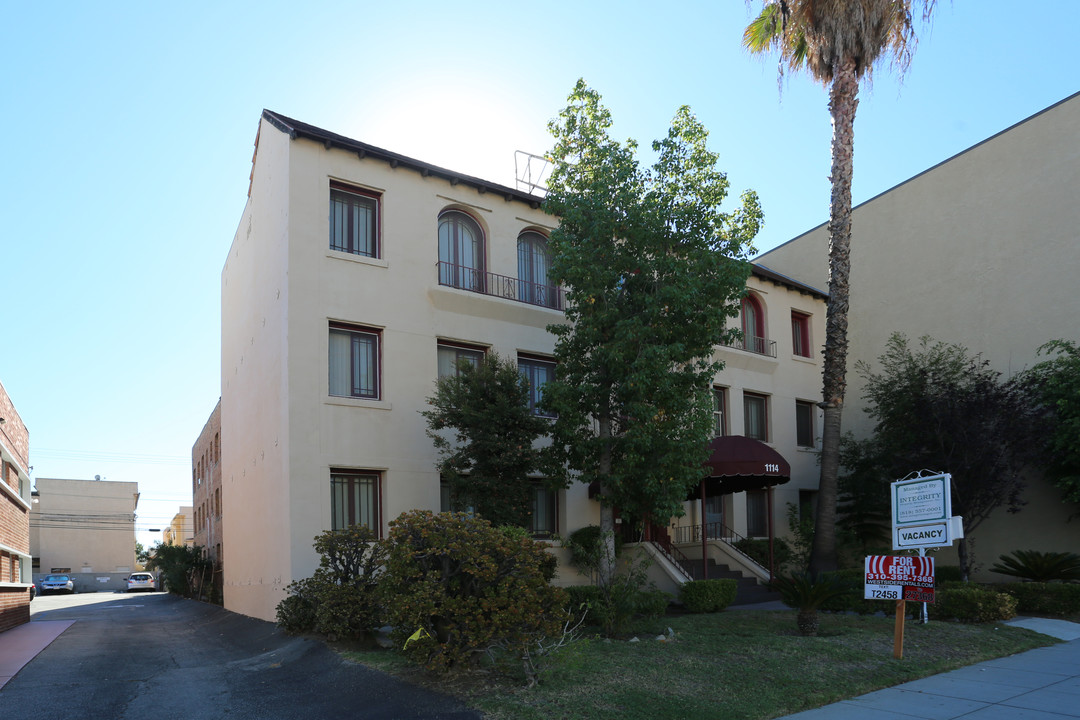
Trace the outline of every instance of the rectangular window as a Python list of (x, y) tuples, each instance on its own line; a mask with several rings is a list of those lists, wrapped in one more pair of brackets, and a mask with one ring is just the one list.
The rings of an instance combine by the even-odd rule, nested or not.
[(347, 325), (339, 323), (330, 323), (329, 338), (329, 394), (333, 396), (380, 399), (380, 332), (373, 329)]
[(456, 497), (452, 491), (450, 483), (444, 476), (440, 476), (440, 512), (463, 512), (472, 515), (475, 513), (475, 508), (469, 500), (465, 498)]
[(763, 537), (768, 536), (768, 502), (766, 490), (747, 490), (746, 495), (747, 523), (747, 537)]
[(792, 328), (793, 354), (797, 356), (806, 357), (812, 357), (810, 338), (810, 319), (808, 315), (793, 310), (791, 314)]
[(806, 401), (796, 401), (796, 423), (797, 445), (801, 447), (815, 447), (814, 419), (814, 404)]
[(767, 421), (767, 396), (744, 392), (744, 436), (765, 442), (768, 438)]
[(330, 199), (330, 249), (343, 252), (375, 258), (379, 256), (378, 229), (378, 196), (360, 191), (336, 182), (331, 182)]
[(721, 437), (727, 434), (726, 427), (726, 389), (721, 387), (714, 386), (712, 390), (713, 414), (713, 431), (714, 437)]
[(538, 406), (541, 399), (544, 385), (548, 382), (554, 380), (556, 364), (552, 361), (518, 355), (518, 367), (520, 372), (529, 381), (529, 409), (533, 414), (548, 417), (556, 417), (549, 411), (542, 411)]
[(546, 537), (554, 534), (557, 530), (557, 493), (540, 483), (533, 485), (530, 530), (533, 534)]
[(343, 529), (353, 525), (361, 525), (370, 529), (378, 535), (381, 533), (380, 508), (380, 474), (372, 471), (331, 469), (331, 517), (333, 530)]
[(452, 344), (439, 342), (437, 350), (438, 368), (438, 378), (458, 375), (459, 362), (463, 361), (475, 364), (483, 361), (486, 352), (482, 347)]

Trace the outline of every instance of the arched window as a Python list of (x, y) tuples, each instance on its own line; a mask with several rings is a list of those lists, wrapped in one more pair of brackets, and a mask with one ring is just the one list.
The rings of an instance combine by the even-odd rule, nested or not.
[(742, 329), (744, 337), (743, 348), (748, 351), (766, 355), (768, 343), (765, 333), (765, 314), (762, 306), (757, 297), (749, 293), (742, 301)]
[(476, 221), (466, 214), (458, 211), (447, 211), (440, 216), (438, 232), (439, 244), (439, 284), (481, 292), (484, 292), (485, 278), (484, 258), (485, 250), (483, 233)]
[(518, 299), (527, 303), (554, 308), (555, 298), (554, 288), (550, 287), (547, 278), (550, 265), (550, 255), (545, 237), (536, 232), (528, 231), (521, 234), (518, 239), (518, 272), (519, 286)]

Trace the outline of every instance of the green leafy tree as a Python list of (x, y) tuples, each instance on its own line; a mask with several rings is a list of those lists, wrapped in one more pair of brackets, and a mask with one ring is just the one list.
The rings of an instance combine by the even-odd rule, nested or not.
[(428, 432), (440, 454), (438, 469), (450, 485), (452, 495), (460, 506), (468, 505), (495, 525), (529, 526), (533, 481), (528, 477), (539, 468), (539, 453), (533, 444), (548, 431), (549, 421), (532, 413), (528, 405), (529, 383), (513, 362), (492, 353), (481, 363), (460, 362), (456, 374), (437, 380), (435, 394), (427, 400), (433, 408), (421, 413), (428, 421)]
[[(712, 357), (714, 345), (735, 340), (738, 331), (727, 327), (727, 318), (735, 316), (751, 268), (745, 258), (763, 217), (754, 192), (744, 193), (741, 206), (730, 214), (719, 209), (729, 190), (726, 175), (717, 169), (717, 155), (706, 148), (707, 132), (686, 107), (679, 108), (666, 138), (651, 145), (657, 159), (650, 171), (639, 168), (634, 140), (621, 143), (610, 138), (611, 116), (597, 93), (581, 80), (569, 97), (569, 104), (549, 126), (556, 142), (549, 156), (555, 161), (544, 208), (561, 219), (549, 242), (553, 257), (549, 278), (567, 288), (566, 323), (548, 326), (556, 338), (557, 378), (545, 385), (543, 406), (556, 412), (551, 453), (555, 466), (571, 468), (585, 484), (597, 483), (602, 508), (601, 527), (613, 559), (614, 507), (628, 517), (666, 519), (681, 513), (688, 487), (699, 482), (711, 428), (710, 380), (722, 365)], [(599, 579), (602, 586), (612, 578), (613, 563), (609, 563)]]
[(1080, 504), (1080, 347), (1073, 341), (1058, 339), (1047, 343), (1039, 348), (1039, 354), (1057, 355), (1036, 365), (1031, 369), (1031, 376), (1037, 390), (1053, 416), (1053, 427), (1050, 433), (1044, 461), (1048, 474), (1062, 491), (1066, 500)]
[(146, 564), (146, 569), (159, 571), (169, 592), (190, 598), (195, 594), (194, 588), (202, 577), (212, 573), (212, 562), (203, 556), (203, 549), (199, 546), (188, 546), (157, 543), (151, 550), (149, 559)]
[[(781, 80), (786, 66), (792, 70), (808, 70), (812, 78), (829, 88), (829, 111), (833, 121), (829, 261), (829, 297), (827, 302), (823, 376), (823, 426), (818, 506), (810, 568), (813, 575), (837, 568), (836, 535), (838, 480), (840, 462), (841, 418), (846, 388), (851, 225), (854, 125), (860, 80), (870, 78), (876, 62), (889, 57), (902, 74), (909, 65), (916, 42), (913, 24), (913, 6), (921, 3), (910, 0), (765, 0), (761, 12), (744, 31), (744, 46), (754, 53), (779, 53)], [(928, 21), (936, 0), (922, 0), (923, 19)]]
[[(874, 371), (866, 362), (858, 363), (857, 370), (865, 380), (866, 411), (875, 422), (874, 433), (865, 450), (875, 455), (874, 464), (893, 481), (923, 468), (952, 474), (952, 513), (964, 517), (965, 535), (969, 536), (995, 510), (1004, 505), (1008, 512), (1018, 512), (1023, 505), (1022, 492), (1025, 486), (1021, 471), (1038, 459), (1046, 429), (1045, 413), (1032, 396), (1025, 376), (1005, 379), (978, 356), (971, 355), (964, 347), (923, 338), (913, 349), (903, 334), (893, 333), (878, 361), (881, 370)], [(971, 572), (966, 537), (958, 542), (962, 579), (967, 580)]]

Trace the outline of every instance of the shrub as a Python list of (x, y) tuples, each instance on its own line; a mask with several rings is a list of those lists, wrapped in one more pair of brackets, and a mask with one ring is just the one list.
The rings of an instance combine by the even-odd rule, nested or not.
[(680, 598), (687, 610), (693, 613), (704, 613), (721, 612), (733, 601), (737, 592), (737, 582), (733, 579), (712, 579), (686, 582), (680, 587)]
[[(733, 543), (736, 548), (751, 558), (759, 565), (765, 568), (769, 568), (769, 541), (765, 539), (757, 539), (743, 538)], [(774, 568), (778, 572), (789, 567), (793, 560), (793, 552), (788, 542), (782, 538), (773, 538), (773, 556)]]
[(588, 615), (590, 609), (598, 606), (602, 598), (600, 588), (594, 585), (581, 585), (579, 586), (572, 586), (563, 588), (567, 595), (568, 599), (567, 609), (573, 614), (578, 615), (583, 614)]
[(808, 574), (793, 574), (788, 576), (777, 576), (770, 582), (770, 587), (780, 593), (782, 601), (787, 605), (797, 610), (797, 625), (801, 634), (805, 636), (816, 636), (818, 628), (817, 612), (823, 605), (836, 598), (851, 595), (854, 591), (849, 584), (840, 578), (825, 574), (815, 579)]
[(377, 592), (378, 576), (386, 554), (372, 532), (364, 526), (355, 525), (344, 529), (325, 532), (316, 537), (313, 545), (320, 555), (320, 566), (311, 577), (290, 584), (287, 588), (289, 595), (277, 606), (277, 624), (290, 633), (317, 632), (333, 638), (353, 639), (363, 637), (382, 624), (384, 616)]
[(545, 550), (549, 545), (532, 540), (523, 534), (492, 527), (486, 520), (461, 513), (434, 513), (418, 510), (405, 513), (390, 524), (385, 573), (380, 582), (394, 636), (406, 656), (435, 671), (467, 666), (499, 648), (528, 664), (530, 649), (543, 640), (566, 632), (567, 593), (549, 584), (556, 571), (556, 559)]
[(651, 619), (659, 618), (665, 615), (671, 599), (670, 595), (662, 590), (656, 589), (648, 589), (639, 591), (637, 599), (637, 611), (639, 615)]
[(296, 634), (314, 632), (316, 623), (316, 604), (310, 587), (311, 579), (307, 578), (290, 584), (286, 589), (289, 595), (279, 602), (276, 608), (276, 617), (277, 625), (289, 633)]
[(979, 623), (1006, 620), (1015, 616), (1017, 611), (1017, 599), (1007, 594), (998, 592), (990, 588), (971, 584), (967, 587), (939, 587), (936, 591), (936, 601), (929, 606), (929, 615), (931, 619), (946, 620), (954, 619), (966, 623)]
[(1080, 584), (1046, 583), (1031, 582), (1029, 583), (1011, 583), (994, 586), (997, 590), (1008, 594), (1016, 599), (1018, 603), (1017, 612), (1066, 617), (1080, 616)]
[(959, 565), (943, 565), (935, 563), (935, 582), (939, 585), (948, 582), (963, 582), (962, 571)]
[(1080, 555), (1070, 552), (1057, 552), (1023, 551), (1018, 550), (1010, 555), (1000, 555), (999, 562), (991, 567), (991, 571), (1036, 582), (1044, 583), (1056, 580), (1065, 581), (1080, 581)]

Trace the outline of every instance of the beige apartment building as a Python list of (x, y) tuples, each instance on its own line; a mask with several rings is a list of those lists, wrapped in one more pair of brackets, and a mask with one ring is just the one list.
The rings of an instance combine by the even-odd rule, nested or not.
[(163, 530), (162, 544), (169, 545), (181, 545), (190, 547), (195, 544), (194, 531), (194, 510), (192, 506), (181, 506), (169, 523)]
[[(270, 620), (289, 583), (312, 574), (319, 561), (311, 545), (318, 532), (361, 522), (385, 536), (389, 521), (411, 508), (442, 510), (448, 505), (435, 468), (437, 457), (421, 413), (440, 373), (451, 372), (456, 360), (493, 352), (515, 359), (538, 391), (554, 370), (549, 324), (564, 321), (562, 289), (548, 285), (546, 239), (558, 221), (540, 210), (542, 198), (412, 159), (264, 110), (259, 123), (247, 202), (222, 272), (222, 366), (219, 440), (221, 501), (229, 520), (220, 526), (226, 608)], [(817, 483), (819, 351), (824, 330), (823, 292), (759, 265), (752, 276), (742, 318), (748, 339), (737, 348), (716, 348), (728, 367), (715, 378), (717, 434), (742, 437), (768, 460), (729, 447), (723, 460), (747, 462), (718, 468), (701, 501), (687, 502), (688, 514), (660, 532), (692, 560), (724, 553), (717, 536), (761, 536), (783, 529), (787, 504), (807, 504)], [(599, 506), (584, 485), (577, 484), (553, 494), (537, 486), (532, 530), (540, 536), (566, 533), (599, 521)], [(670, 585), (687, 579), (687, 569), (660, 552), (658, 564)], [(573, 582), (577, 574), (564, 566), (560, 582)], [(703, 519), (715, 526), (701, 542)]]
[[(914, 341), (925, 334), (978, 352), (1006, 377), (1039, 361), (1036, 348), (1054, 338), (1078, 339), (1080, 241), (1080, 93), (1067, 98), (856, 207), (853, 215), (849, 328), (850, 352), (844, 429), (867, 435), (872, 425), (862, 409), (863, 382), (852, 369), (857, 361), (875, 363), (891, 333), (901, 331)], [(1024, 494), (1027, 504), (1018, 514), (994, 512), (972, 536), (976, 566), (982, 567), (981, 579), (1003, 579), (986, 571), (1001, 555), (1015, 550), (1074, 551), (1080, 547), (1080, 523), (1067, 521), (1078, 508), (1064, 504), (1055, 487), (1035, 476)], [(811, 285), (826, 287), (828, 232), (824, 224), (759, 257), (759, 262)]]
[(30, 590), (32, 582), (29, 518), (32, 505), (32, 493), (29, 475), (29, 433), (4, 387), (0, 383), (0, 632), (29, 621)]
[(138, 482), (37, 478), (30, 524), (30, 543), (33, 555), (35, 581), (49, 573), (65, 573), (71, 575), (76, 592), (123, 589), (122, 581), (135, 567), (135, 513), (139, 497)]

